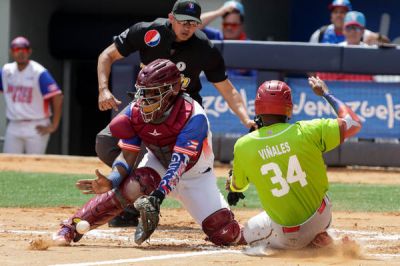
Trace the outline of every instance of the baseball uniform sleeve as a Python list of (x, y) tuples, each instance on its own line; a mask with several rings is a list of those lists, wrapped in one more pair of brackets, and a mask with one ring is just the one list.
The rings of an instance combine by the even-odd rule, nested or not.
[(178, 136), (174, 149), (175, 152), (186, 154), (190, 157), (196, 156), (199, 151), (201, 151), (204, 139), (207, 137), (208, 129), (208, 124), (206, 118), (203, 114), (193, 116), (188, 122), (187, 125), (183, 128), (181, 132)]
[(129, 139), (123, 139), (119, 140), (118, 145), (122, 150), (126, 150), (134, 152), (139, 152), (141, 148), (141, 139), (137, 136), (134, 137)]
[(188, 121), (186, 125), (178, 136), (176, 143), (174, 147), (173, 152), (170, 163), (167, 170), (160, 183), (158, 189), (160, 191), (166, 196), (170, 191), (174, 190), (179, 181), (180, 177), (186, 170), (187, 165), (191, 157), (195, 157), (202, 148), (202, 144), (207, 135), (208, 130), (208, 126), (206, 118), (203, 114), (199, 114), (194, 116)]
[[(244, 160), (242, 150), (247, 148), (243, 140), (243, 138), (241, 138), (235, 143), (234, 150), (233, 172), (231, 182), (230, 189), (235, 192), (242, 192), (248, 189), (249, 183), (249, 181), (245, 173), (246, 165), (245, 167), (242, 163), (247, 161), (248, 160)], [(246, 166), (248, 167), (251, 167), (251, 165)]]
[(305, 137), (316, 145), (321, 152), (326, 152), (332, 150), (340, 144), (340, 131), (337, 119), (314, 119), (307, 121), (299, 121), (300, 127)]
[(225, 64), (224, 60), (221, 54), (218, 49), (211, 44), (210, 43), (211, 47), (209, 49), (208, 60), (204, 69), (204, 72), (206, 76), (207, 80), (213, 83), (221, 82), (227, 79)]
[(136, 133), (133, 128), (131, 121), (132, 112), (133, 108), (132, 103), (130, 103), (128, 108), (126, 108), (125, 112), (120, 114), (113, 119), (110, 124), (110, 129), (112, 136), (119, 138), (118, 146), (123, 150), (126, 150), (134, 152), (139, 152), (141, 148), (141, 144), (142, 140)]
[(128, 108), (126, 108), (124, 113), (121, 113), (112, 119), (109, 125), (110, 131), (113, 137), (115, 137), (119, 139), (129, 139), (133, 138), (137, 135), (133, 127), (131, 120), (133, 109), (132, 103), (130, 103)]
[(58, 94), (61, 94), (61, 91), (59, 87), (51, 75), (47, 70), (46, 70), (42, 72), (39, 77), (39, 82), (40, 90), (45, 100), (53, 97)]
[(114, 42), (120, 54), (125, 57), (134, 52), (141, 49), (144, 42), (144, 36), (146, 29), (143, 24), (145, 23), (141, 22), (134, 25), (127, 29), (115, 38)]

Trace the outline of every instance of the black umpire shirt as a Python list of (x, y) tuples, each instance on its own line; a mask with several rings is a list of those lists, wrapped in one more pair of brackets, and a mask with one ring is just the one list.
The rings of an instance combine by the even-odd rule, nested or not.
[(189, 40), (181, 42), (175, 42), (175, 34), (168, 19), (159, 18), (152, 22), (141, 22), (132, 26), (115, 38), (115, 44), (120, 54), (125, 57), (134, 52), (139, 51), (141, 60), (143, 64), (147, 64), (159, 58), (168, 59), (175, 63), (184, 76), (183, 86), (186, 87), (186, 92), (194, 99), (202, 105), (202, 99), (199, 93), (201, 89), (201, 84), (199, 78), (200, 72), (204, 70), (207, 80), (213, 83), (224, 81), (227, 77), (226, 73), (224, 60), (217, 48), (213, 45), (202, 31), (197, 30)]

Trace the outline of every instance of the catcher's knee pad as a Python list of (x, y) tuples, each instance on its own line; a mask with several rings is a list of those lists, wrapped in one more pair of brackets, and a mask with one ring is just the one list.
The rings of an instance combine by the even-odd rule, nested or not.
[(120, 190), (123, 196), (131, 202), (135, 200), (138, 197), (134, 190), (137, 190), (137, 186), (135, 183), (140, 186), (139, 190), (141, 195), (143, 194), (148, 195), (154, 190), (156, 189), (160, 182), (161, 178), (159, 174), (153, 169), (149, 167), (142, 167), (134, 170), (130, 176), (126, 179), (120, 187)]
[(210, 241), (217, 245), (227, 245), (238, 244), (242, 241), (242, 236), (241, 227), (235, 219), (233, 214), (228, 208), (224, 208), (215, 212), (206, 218), (202, 223), (202, 228), (208, 237)]

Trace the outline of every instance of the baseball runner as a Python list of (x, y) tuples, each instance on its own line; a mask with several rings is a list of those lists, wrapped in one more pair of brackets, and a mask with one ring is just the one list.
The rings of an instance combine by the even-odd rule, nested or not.
[(295, 249), (302, 248), (310, 244), (317, 246), (323, 246), (329, 244), (332, 240), (326, 231), (331, 222), (331, 204), (326, 194), (328, 187), (328, 181), (322, 153), (331, 150), (348, 138), (355, 135), (361, 128), (360, 120), (352, 110), (330, 93), (325, 83), (317, 77), (310, 77), (309, 83), (315, 94), (321, 96), (330, 104), (337, 114), (337, 119), (316, 119), (308, 121), (299, 121), (291, 125), (286, 121), (291, 117), (293, 106), (291, 96), (291, 89), (282, 81), (266, 81), (258, 89), (255, 101), (255, 112), (261, 119), (263, 127), (244, 136), (235, 143), (234, 154), (233, 173), (229, 183), (230, 189), (236, 193), (245, 191), (250, 183), (254, 184), (258, 193), (264, 211), (250, 219), (245, 225), (243, 232), (246, 242), (252, 246), (280, 249)]
[[(185, 91), (196, 101), (202, 105), (202, 98), (200, 94), (201, 86), (199, 75), (203, 71), (208, 81), (210, 81), (221, 94), (231, 108), (245, 126), (249, 128), (255, 124), (253, 120), (249, 118), (246, 107), (241, 96), (227, 77), (224, 60), (220, 52), (199, 29), (201, 22), (201, 7), (197, 0), (177, 0), (167, 18), (159, 18), (151, 22), (140, 22), (130, 27), (116, 37), (114, 42), (101, 53), (98, 61), (99, 109), (103, 111), (113, 109), (118, 111), (118, 106), (121, 102), (112, 95), (109, 88), (109, 79), (112, 63), (135, 52), (139, 52), (141, 61), (145, 65), (159, 58), (165, 58), (175, 62), (182, 75), (185, 85)], [(101, 160), (111, 167), (114, 160), (120, 152), (118, 145), (118, 139), (112, 136), (108, 125), (96, 136), (96, 153)], [(127, 209), (124, 214), (111, 221), (110, 225), (119, 226), (134, 225), (138, 217), (129, 214), (133, 211)]]
[[(4, 153), (13, 153), (44, 154), (46, 149), (50, 134), (56, 131), (59, 125), (61, 116), (63, 95), (60, 89), (49, 72), (41, 64), (29, 59), (32, 51), (29, 41), (24, 37), (17, 37), (11, 43), (11, 54), (15, 62), (5, 64), (0, 71), (0, 91), (4, 94), (6, 105), (6, 114), (8, 121), (5, 138), (4, 149)], [(52, 115), (52, 121), (49, 120)]]
[[(216, 178), (213, 172), (214, 159), (209, 122), (204, 110), (198, 103), (182, 92), (181, 76), (176, 64), (166, 59), (158, 59), (145, 66), (139, 73), (136, 84), (137, 98), (130, 104), (125, 113), (114, 118), (110, 124), (111, 133), (120, 139), (119, 146), (122, 151), (113, 164), (113, 171), (106, 177), (97, 171), (98, 178), (94, 180), (80, 180), (76, 185), (85, 193), (101, 193), (90, 200), (78, 211), (64, 223), (54, 239), (59, 245), (68, 245), (73, 241), (77, 241), (83, 236), (76, 231), (76, 224), (81, 220), (87, 220), (92, 229), (105, 223), (121, 212), (125, 207), (134, 205), (140, 212), (141, 220), (135, 232), (135, 241), (138, 245), (149, 238), (156, 228), (158, 224), (160, 206), (167, 195), (178, 200), (202, 228), (210, 241), (217, 245), (244, 244), (241, 229), (216, 185)], [(147, 148), (147, 152), (136, 169), (132, 169), (140, 151), (142, 143)]]

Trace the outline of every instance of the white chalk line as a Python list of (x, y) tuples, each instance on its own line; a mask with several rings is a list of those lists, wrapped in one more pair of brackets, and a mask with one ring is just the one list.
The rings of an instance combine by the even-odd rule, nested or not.
[[(334, 235), (353, 235), (357, 237), (357, 240), (364, 240), (387, 241), (400, 241), (400, 234), (376, 232), (377, 231), (363, 231), (351, 230), (329, 229), (328, 232)], [(95, 229), (85, 234), (85, 238), (89, 238), (90, 239), (95, 238), (116, 240), (127, 241), (133, 240), (133, 230), (125, 229), (114, 228), (112, 229)], [(10, 230), (0, 229), (0, 233), (19, 234), (48, 235), (52, 233), (48, 231), (26, 230)], [(194, 232), (190, 230), (165, 230), (161, 229), (157, 232), (166, 232), (164, 233), (173, 232), (183, 233), (186, 232)], [(193, 242), (193, 240), (182, 240), (178, 242), (184, 243), (189, 242)], [(121, 233), (132, 235), (132, 236), (115, 235)], [(159, 242), (167, 242), (164, 240), (169, 238), (161, 238)], [(152, 240), (156, 240), (156, 238), (152, 238)], [(172, 240), (178, 240), (176, 239), (170, 238)]]
[[(345, 230), (333, 229), (329, 229), (328, 231), (338, 238), (338, 235), (353, 235), (357, 240), (364, 241), (400, 241), (400, 234), (389, 234), (380, 232), (368, 231)], [(84, 236), (84, 238), (91, 239), (106, 239), (117, 240), (132, 243), (134, 243), (133, 230), (116, 228), (110, 229), (96, 229), (91, 231)], [(204, 246), (204, 247), (198, 246), (196, 247), (204, 251), (193, 252), (181, 254), (171, 254), (167, 256), (177, 256), (181, 257), (185, 254), (189, 254), (183, 257), (185, 257), (215, 254), (219, 252), (226, 253), (241, 253), (241, 251), (233, 250), (215, 250), (215, 247)], [(155, 256), (131, 259), (136, 261), (117, 260), (113, 263), (108, 262), (94, 262), (79, 264), (62, 264), (63, 266), (72, 265), (92, 265), (113, 264), (117, 264), (129, 262), (137, 262), (150, 260), (164, 259), (164, 256)], [(0, 230), (0, 234), (12, 234), (35, 235), (50, 235), (53, 233), (48, 231), (26, 230)], [(196, 244), (196, 240), (186, 240), (170, 238), (151, 238), (151, 243)], [(400, 257), (400, 254), (369, 253), (368, 256), (377, 257), (383, 259), (392, 259)], [(159, 232), (194, 232), (190, 230), (164, 230), (160, 229)], [(372, 248), (379, 247), (379, 244), (370, 243), (364, 247)], [(121, 233), (133, 235), (131, 236), (117, 235)], [(199, 244), (203, 242), (199, 240)], [(200, 254), (198, 255), (192, 255), (194, 254)]]
[(192, 252), (180, 254), (173, 254), (154, 256), (148, 256), (139, 258), (125, 259), (115, 260), (96, 262), (77, 263), (67, 264), (59, 264), (49, 265), (52, 266), (82, 266), (101, 265), (105, 265), (127, 263), (141, 262), (148, 261), (161, 260), (177, 258), (191, 257), (198, 256), (220, 254), (240, 254), (243, 252), (236, 250), (214, 250), (210, 251), (206, 251)]

